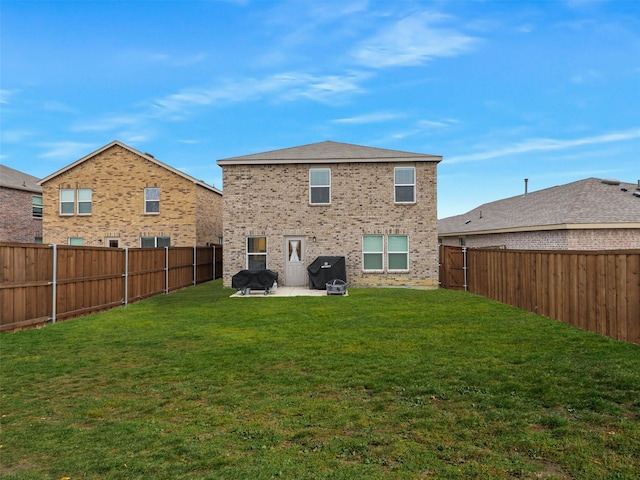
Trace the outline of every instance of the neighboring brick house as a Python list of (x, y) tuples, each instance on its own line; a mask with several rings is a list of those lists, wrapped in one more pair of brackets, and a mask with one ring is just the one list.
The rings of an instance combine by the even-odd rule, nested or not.
[(640, 248), (640, 184), (625, 183), (614, 180), (601, 180), (594, 177), (485, 204), (463, 214), (439, 220), (439, 239), (442, 244), (472, 247), (488, 247), (539, 250), (611, 250)]
[(440, 156), (403, 152), (327, 141), (303, 146), (219, 160), (223, 173), (224, 197), (223, 220), (225, 244), (224, 286), (231, 287), (231, 277), (240, 270), (266, 267), (279, 273), (279, 284), (290, 286), (308, 286), (307, 266), (318, 256), (345, 256), (348, 285), (438, 287), (436, 171)]
[(222, 192), (215, 188), (159, 161), (149, 154), (140, 152), (118, 141), (107, 145), (41, 180), (44, 210), (43, 225), (43, 240), (48, 243), (119, 247), (200, 246), (220, 242), (222, 235)]
[(38, 178), (0, 164), (0, 241), (7, 242), (42, 243), (42, 187), (37, 184)]

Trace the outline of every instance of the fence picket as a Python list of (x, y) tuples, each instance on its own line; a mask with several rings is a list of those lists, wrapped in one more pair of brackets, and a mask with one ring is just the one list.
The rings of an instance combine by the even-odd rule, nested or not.
[[(0, 331), (8, 331), (36, 326), (52, 321), (75, 317), (129, 303), (161, 293), (193, 285), (194, 281), (200, 283), (221, 277), (223, 248), (219, 245), (207, 247), (170, 247), (166, 253), (164, 248), (154, 249), (129, 249), (5, 243), (0, 245)], [(169, 263), (165, 267), (165, 254)]]

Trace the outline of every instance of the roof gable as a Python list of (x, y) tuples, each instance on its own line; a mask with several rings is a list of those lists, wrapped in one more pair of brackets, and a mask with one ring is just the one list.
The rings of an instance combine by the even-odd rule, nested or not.
[(439, 220), (439, 235), (485, 233), (491, 231), (525, 230), (540, 227), (598, 224), (635, 224), (640, 226), (640, 198), (633, 195), (638, 185), (622, 182), (616, 183), (595, 178), (583, 180), (484, 204), (464, 214), (450, 217)]
[(101, 153), (115, 146), (118, 146), (127, 150), (142, 158), (159, 166), (173, 173), (186, 179), (195, 184), (219, 194), (223, 193), (214, 187), (166, 164), (156, 159), (148, 153), (143, 153), (115, 139), (114, 141), (72, 163), (61, 169), (53, 173), (39, 181), (37, 185), (41, 185), (66, 172), (81, 164), (90, 160)]
[(220, 166), (239, 164), (270, 164), (293, 163), (330, 163), (353, 162), (374, 162), (421, 161), (438, 162), (442, 160), (441, 156), (423, 154), (363, 146), (345, 143), (329, 141), (325, 141), (306, 145), (241, 156), (222, 159), (217, 162)]

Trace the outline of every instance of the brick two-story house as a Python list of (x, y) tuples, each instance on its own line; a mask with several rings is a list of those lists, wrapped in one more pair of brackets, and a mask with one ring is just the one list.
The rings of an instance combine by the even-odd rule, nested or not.
[(42, 243), (42, 187), (37, 184), (38, 178), (0, 164), (0, 241), (7, 242)]
[(140, 152), (118, 141), (114, 141), (41, 180), (43, 191), (43, 240), (47, 243), (121, 247), (198, 246), (222, 242), (222, 192), (214, 187), (192, 177), (155, 159), (151, 154)]
[(224, 191), (223, 223), (225, 243), (224, 286), (231, 286), (231, 277), (240, 270), (266, 268), (278, 272), (280, 284), (290, 286), (308, 286), (307, 266), (318, 256), (345, 256), (347, 280), (350, 285), (371, 286), (405, 286), (436, 287), (438, 283), (436, 185), (436, 167), (442, 157), (327, 141), (303, 146), (219, 160), (218, 165), (222, 166)]

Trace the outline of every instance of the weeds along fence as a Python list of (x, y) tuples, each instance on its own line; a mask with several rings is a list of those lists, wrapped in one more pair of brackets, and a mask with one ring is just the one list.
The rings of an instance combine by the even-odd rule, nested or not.
[(0, 243), (0, 331), (17, 330), (76, 317), (130, 303), (149, 297), (222, 277), (222, 246), (200, 247), (176, 247), (123, 249), (113, 248), (6, 243)]
[(640, 250), (598, 251), (529, 251), (451, 247), (440, 245), (440, 285), (445, 288), (462, 289), (584, 329), (619, 340), (640, 344)]

